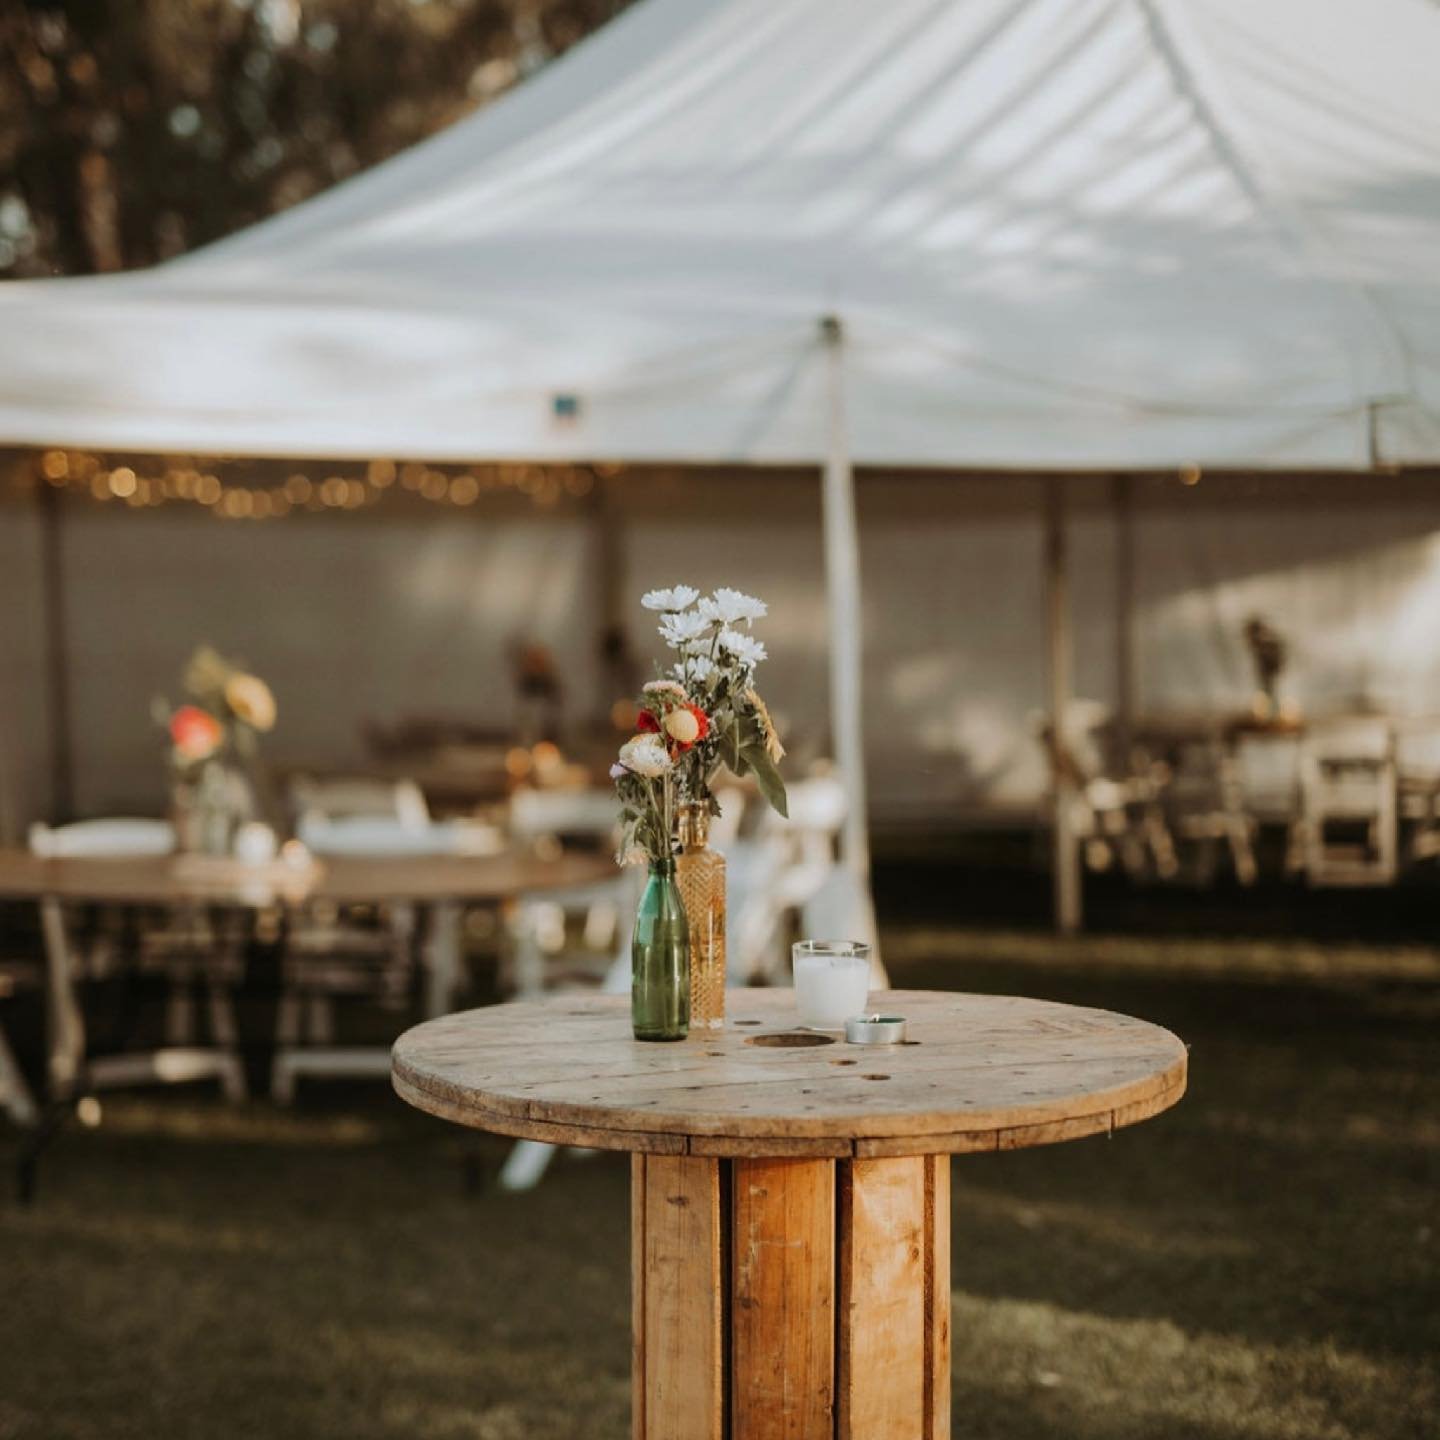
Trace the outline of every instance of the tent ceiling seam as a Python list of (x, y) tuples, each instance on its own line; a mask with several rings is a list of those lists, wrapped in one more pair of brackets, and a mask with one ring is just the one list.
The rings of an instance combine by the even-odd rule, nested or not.
[[(1210, 135), (1218, 156), (1259, 211), (1307, 257), (1330, 249), (1309, 225), (1302, 208), (1276, 198), (1264, 184), (1257, 169), (1217, 113), (1176, 41), (1173, 24), (1164, 12), (1167, 0), (1135, 0), (1159, 55), (1182, 93), (1191, 101), (1196, 117)], [(1411, 358), (1402, 335), (1369, 288), (1339, 266), (1340, 273), (1379, 345), (1386, 368), (1398, 371), (1399, 384), (1384, 387), (1380, 393), (1364, 395), (1360, 408), (1367, 417), (1367, 439), (1373, 463), (1379, 463), (1374, 428), (1368, 422), (1375, 405), (1417, 400)]]

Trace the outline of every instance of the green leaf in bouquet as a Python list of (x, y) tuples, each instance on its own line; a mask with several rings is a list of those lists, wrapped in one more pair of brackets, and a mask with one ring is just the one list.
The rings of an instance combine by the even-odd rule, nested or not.
[(762, 794), (770, 805), (783, 817), (788, 817), (787, 801), (784, 782), (764, 746), (763, 741), (743, 746), (741, 753), (742, 758), (753, 772)]
[(743, 774), (741, 751), (742, 742), (738, 723), (731, 723), (720, 733), (718, 747), (720, 758), (731, 771), (738, 776)]

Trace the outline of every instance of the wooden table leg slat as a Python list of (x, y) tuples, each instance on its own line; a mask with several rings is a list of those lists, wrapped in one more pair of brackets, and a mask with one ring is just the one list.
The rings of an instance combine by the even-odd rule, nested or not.
[(643, 1153), (634, 1153), (631, 1159), (631, 1276), (632, 1348), (631, 1367), (632, 1389), (632, 1440), (646, 1440), (645, 1388), (646, 1382), (644, 1317), (646, 1308), (645, 1266), (646, 1260), (645, 1226), (647, 1182), (646, 1178), (647, 1156)]
[(835, 1191), (835, 1161), (776, 1158), (733, 1161), (731, 1440), (830, 1440), (833, 1435)]
[(839, 1237), (840, 1305), (836, 1436), (841, 1440), (910, 1440), (933, 1433), (925, 1412), (927, 1394), (933, 1399), (933, 1384), (927, 1384), (926, 1241), (926, 1181), (928, 1156), (853, 1161), (841, 1168)]
[(948, 1440), (951, 1435), (951, 1360), (950, 1161), (948, 1154), (926, 1156), (926, 1262), (925, 1287), (927, 1314), (925, 1368), (925, 1421), (924, 1440)]
[(720, 1189), (720, 1159), (649, 1154), (643, 1157), (643, 1196), (635, 1196), (636, 1208), (643, 1208), (642, 1267), (635, 1277), (644, 1295), (636, 1320), (642, 1375), (636, 1382), (636, 1440), (725, 1440), (723, 1367), (724, 1323)]

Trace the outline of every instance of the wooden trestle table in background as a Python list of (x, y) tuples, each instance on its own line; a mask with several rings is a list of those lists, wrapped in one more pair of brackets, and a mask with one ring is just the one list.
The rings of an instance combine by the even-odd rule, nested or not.
[(634, 1440), (933, 1440), (950, 1435), (950, 1155), (1028, 1147), (1112, 1131), (1168, 1109), (1185, 1093), (1185, 1045), (1163, 1028), (1123, 1015), (1015, 997), (897, 991), (872, 997), (873, 1008), (909, 1018), (908, 1042), (896, 1047), (859, 1046), (796, 1031), (793, 991), (732, 990), (726, 1028), (669, 1044), (635, 1042), (624, 997), (573, 997), (492, 1007), (431, 1020), (405, 1033), (393, 1047), (393, 1084), (405, 1101), (448, 1120), (510, 1136), (632, 1152)]

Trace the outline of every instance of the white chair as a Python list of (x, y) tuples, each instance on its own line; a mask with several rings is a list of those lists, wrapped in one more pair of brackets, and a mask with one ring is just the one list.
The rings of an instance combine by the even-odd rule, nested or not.
[(504, 850), (504, 837), (496, 827), (478, 821), (458, 820), (412, 824), (394, 817), (353, 815), (332, 818), (310, 812), (302, 816), (297, 825), (296, 836), (313, 853), (320, 856), (495, 855)]
[(1433, 721), (1409, 720), (1397, 723), (1395, 741), (1399, 820), (1409, 827), (1408, 857), (1412, 860), (1428, 860), (1440, 855), (1440, 726)]
[[(513, 992), (522, 998), (537, 996), (553, 985), (597, 985), (606, 993), (628, 993), (630, 982), (630, 925), (644, 880), (643, 866), (617, 867), (614, 879), (540, 896), (521, 896), (510, 917), (510, 979)], [(614, 796), (609, 790), (521, 789), (512, 797), (509, 820), (512, 839), (545, 855), (560, 856), (567, 840), (608, 847), (615, 843), (616, 812)], [(498, 1178), (501, 1189), (525, 1191), (537, 1185), (555, 1154), (555, 1148), (542, 1142), (520, 1141), (512, 1146)], [(573, 947), (568, 940), (573, 928), (581, 930), (581, 945)]]
[(727, 849), (728, 887), (728, 974), (732, 985), (743, 985), (757, 979), (772, 983), (789, 978), (789, 957), (784, 940), (786, 917), (798, 916), (805, 933), (818, 937), (855, 939), (871, 944), (875, 986), (889, 984), (880, 954), (871, 896), (865, 884), (837, 860), (837, 848), (846, 813), (845, 791), (837, 777), (822, 774), (787, 785), (788, 819), (765, 807), (754, 837), (737, 841)]
[[(239, 936), (219, 931), (201, 906), (174, 907), (164, 925), (147, 928), (141, 938), (141, 967), (160, 969), (167, 977), (166, 1044), (155, 1050), (88, 1059), (78, 984), (82, 978), (106, 974), (115, 964), (114, 937), (102, 934), (83, 955), (78, 951), (66, 911), (58, 899), (47, 898), (40, 902), (51, 1013), (50, 1076), (56, 1097), (68, 1097), (80, 1084), (96, 1088), (217, 1078), (228, 1099), (244, 1100), (246, 1084), (231, 993), (241, 970)], [(57, 827), (34, 825), (28, 835), (32, 852), (47, 857), (124, 859), (168, 854), (174, 849), (175, 833), (168, 821), (114, 817)], [(194, 990), (204, 985), (212, 1045), (196, 1045)]]
[(431, 819), (421, 787), (412, 780), (384, 780), (367, 777), (319, 778), (299, 775), (290, 783), (291, 808), (302, 824), (308, 815), (330, 820), (346, 818), (390, 819), (405, 828), (423, 828)]
[(1307, 880), (1312, 885), (1362, 886), (1392, 884), (1398, 874), (1398, 798), (1394, 732), (1389, 722), (1381, 717), (1362, 716), (1325, 722), (1312, 727), (1302, 742), (1300, 762), (1301, 790), (1300, 851)]
[[(299, 1076), (380, 1076), (388, 1073), (388, 1050), (374, 1046), (341, 1046), (336, 1043), (335, 1002), (341, 998), (368, 999), (394, 1009), (406, 1004), (416, 973), (417, 916), (413, 904), (390, 904), (380, 907), (372, 921), (334, 907), (314, 907), (292, 920), (285, 942), (271, 1075), (271, 1095), (279, 1104), (291, 1103)], [(319, 859), (327, 856), (374, 857), (495, 853), (502, 842), (494, 828), (462, 822), (432, 823), (419, 787), (409, 782), (361, 779), (296, 780), (290, 792), (298, 811), (296, 835)], [(459, 981), (459, 907), (438, 904), (431, 908), (426, 940), (427, 980), (423, 1008), (430, 1019), (448, 1010)]]
[(174, 851), (176, 843), (175, 827), (168, 821), (143, 818), (105, 818), (52, 827), (38, 822), (29, 827), (28, 840), (30, 851), (38, 856), (115, 858), (165, 855)]
[[(38, 1124), (40, 1116), (39, 1107), (19, 1065), (2, 1023), (0, 1023), (0, 1107), (16, 1125), (29, 1128)], [(19, 967), (0, 962), (0, 1003), (23, 985), (33, 987), (38, 980), (33, 962), (20, 962)]]
[[(787, 789), (789, 820), (766, 808), (755, 838), (740, 839), (746, 791), (734, 786), (721, 797), (721, 814), (711, 825), (710, 840), (727, 855), (727, 978), (732, 986), (788, 976), (788, 953), (782, 953), (779, 942), (785, 917), (798, 912), (808, 933), (862, 940), (872, 944), (875, 986), (889, 984), (879, 955), (872, 903), (864, 886), (834, 858), (846, 806), (843, 787), (829, 776), (795, 782)], [(514, 1192), (537, 1185), (556, 1151), (542, 1142), (520, 1141), (513, 1145), (499, 1176), (500, 1187)], [(644, 867), (634, 865), (618, 872), (616, 881), (575, 892), (571, 901), (590, 902), (597, 889), (625, 916), (633, 915), (644, 879)], [(622, 922), (612, 932), (612, 953), (601, 987), (605, 993), (626, 994), (630, 987), (630, 925)], [(540, 816), (556, 827), (565, 807), (549, 801), (521, 807), (521, 827)], [(535, 960), (534, 989), (543, 988), (545, 961), (542, 954)], [(608, 797), (605, 813), (613, 826), (613, 800)], [(554, 897), (532, 903), (542, 907)], [(603, 812), (592, 807), (597, 821)]]
[[(510, 915), (509, 987), (519, 998), (539, 995), (553, 982), (597, 985), (605, 976), (620, 936), (628, 888), (618, 866), (615, 877), (588, 885), (519, 898)], [(512, 797), (508, 826), (513, 843), (545, 856), (559, 858), (567, 843), (578, 842), (590, 849), (614, 847), (617, 806), (610, 790), (555, 790), (521, 789)], [(571, 945), (571, 933), (580, 930), (581, 944)]]

